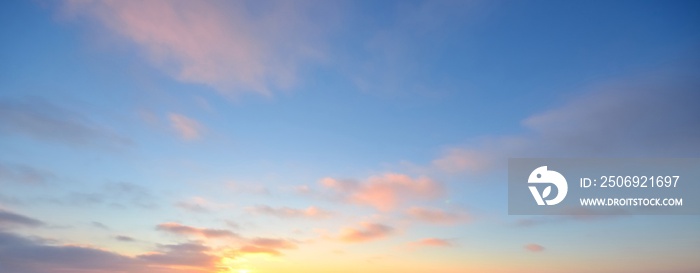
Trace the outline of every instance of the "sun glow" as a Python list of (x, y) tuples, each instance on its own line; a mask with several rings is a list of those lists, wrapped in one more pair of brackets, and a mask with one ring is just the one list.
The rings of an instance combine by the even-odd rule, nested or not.
[(246, 262), (244, 258), (240, 258), (222, 257), (219, 261), (217, 265), (217, 273), (252, 273), (253, 271), (245, 268), (241, 268), (242, 264)]

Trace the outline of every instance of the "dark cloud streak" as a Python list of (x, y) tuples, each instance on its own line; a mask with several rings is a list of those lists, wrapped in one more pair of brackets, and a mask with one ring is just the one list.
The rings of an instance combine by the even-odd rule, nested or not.
[(216, 257), (206, 253), (211, 249), (197, 243), (188, 243), (172, 245), (161, 245), (156, 252), (131, 257), (112, 252), (89, 247), (58, 245), (50, 245), (41, 241), (31, 240), (15, 234), (0, 231), (0, 271), (18, 273), (65, 273), (70, 272), (93, 273), (161, 273), (212, 272), (215, 268)]
[(42, 221), (19, 214), (5, 210), (0, 208), (0, 228), (15, 227), (19, 226), (24, 227), (36, 227), (46, 225)]
[(83, 115), (67, 110), (42, 99), (34, 98), (26, 98), (18, 100), (0, 99), (0, 134), (17, 134), (31, 137), (39, 140), (56, 142), (78, 147), (92, 145), (122, 148), (133, 144), (132, 140), (117, 134), (109, 129), (95, 124)]

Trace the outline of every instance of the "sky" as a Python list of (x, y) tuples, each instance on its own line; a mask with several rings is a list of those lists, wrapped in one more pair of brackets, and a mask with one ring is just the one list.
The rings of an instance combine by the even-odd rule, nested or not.
[(700, 1), (159, 1), (9, 1), (0, 4), (0, 273), (61, 273), (172, 272), (177, 273), (392, 272), (662, 272), (681, 273), (700, 272), (700, 216), (670, 216), (508, 215), (506, 160), (517, 157), (700, 157)]

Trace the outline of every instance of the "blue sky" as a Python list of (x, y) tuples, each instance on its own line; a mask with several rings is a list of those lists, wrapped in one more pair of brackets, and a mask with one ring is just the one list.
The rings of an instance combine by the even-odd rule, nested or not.
[[(694, 1), (357, 1), (337, 2), (227, 1), (115, 1), (5, 1), (0, 9), (0, 214), (0, 268), (20, 272), (55, 272), (30, 258), (8, 253), (3, 247), (27, 247), (27, 253), (54, 253), (69, 246), (79, 246), (81, 252), (128, 260), (130, 273), (156, 268), (168, 272), (354, 272), (352, 265), (374, 272), (462, 272), (471, 270), (483, 272), (696, 272), (700, 267), (693, 255), (700, 250), (698, 216), (633, 216), (596, 218), (507, 216), (506, 163), (508, 157), (697, 157), (700, 152), (700, 124), (698, 67), (700, 4)], [(119, 272), (106, 257), (88, 268)], [(202, 259), (176, 266), (180, 251)], [(82, 266), (64, 257), (61, 266), (74, 269)], [(325, 262), (308, 265), (321, 254)]]

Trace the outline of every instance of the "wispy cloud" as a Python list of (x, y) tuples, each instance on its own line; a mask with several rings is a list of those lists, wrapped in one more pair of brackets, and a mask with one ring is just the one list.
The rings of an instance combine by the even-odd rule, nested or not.
[(44, 225), (42, 221), (26, 216), (9, 211), (0, 208), (0, 228), (21, 227), (36, 227)]
[(206, 198), (199, 196), (194, 196), (181, 201), (176, 202), (175, 206), (187, 211), (199, 213), (203, 213), (210, 212), (213, 210), (221, 209), (231, 207), (233, 206), (229, 204), (224, 204), (213, 202)]
[(54, 174), (48, 171), (36, 168), (31, 166), (20, 164), (12, 164), (8, 163), (0, 162), (0, 183), (14, 183), (32, 185), (40, 185), (45, 184), (56, 177)]
[(117, 241), (126, 242), (134, 242), (137, 241), (133, 238), (129, 236), (122, 235), (118, 235), (113, 238), (117, 240)]
[(293, 242), (289, 240), (284, 239), (272, 238), (265, 238), (260, 237), (249, 240), (250, 243), (257, 246), (266, 247), (277, 248), (288, 249), (292, 249), (297, 247), (296, 243)]
[(442, 192), (442, 188), (438, 183), (427, 177), (423, 176), (415, 178), (402, 174), (390, 173), (370, 177), (363, 181), (359, 182), (351, 180), (340, 180), (332, 178), (325, 178), (321, 180), (321, 184), (325, 187), (334, 190), (346, 200), (354, 203), (372, 206), (379, 210), (386, 211), (392, 210), (399, 204), (409, 200), (424, 199), (422, 200), (437, 198)]
[(109, 227), (104, 224), (100, 222), (94, 221), (93, 221), (90, 223), (93, 227), (105, 230), (109, 230)]
[(264, 254), (274, 256), (280, 256), (283, 254), (278, 250), (273, 248), (256, 246), (254, 245), (246, 245), (239, 248), (239, 252), (243, 253), (244, 254)]
[(201, 134), (203, 130), (203, 126), (199, 124), (196, 120), (180, 114), (171, 113), (169, 116), (172, 128), (179, 134), (182, 139), (187, 140), (194, 140), (200, 138)]
[[(592, 88), (589, 92), (558, 107), (530, 116), (521, 122), (527, 132), (519, 135), (509, 135), (483, 138), (480, 144), (462, 147), (453, 147), (432, 162), (432, 166), (439, 170), (450, 172), (477, 172), (487, 170), (496, 166), (503, 167), (508, 157), (557, 157), (604, 156), (629, 157), (650, 156), (679, 157), (696, 156), (700, 151), (700, 118), (700, 109), (693, 102), (700, 101), (700, 93), (697, 92), (700, 82), (695, 75), (673, 71), (660, 71), (654, 74), (619, 80)], [(656, 112), (648, 109), (665, 109)]]
[(146, 54), (151, 62), (180, 81), (208, 85), (225, 94), (238, 94), (244, 92), (254, 92), (269, 95), (272, 88), (288, 88), (296, 83), (298, 67), (310, 60), (319, 59), (322, 55), (318, 38), (323, 20), (333, 17), (317, 17), (327, 13), (311, 13), (324, 6), (301, 2), (289, 3), (283, 2), (259, 3), (258, 9), (253, 9), (244, 2), (234, 1), (168, 1), (156, 0), (145, 3), (138, 1), (68, 1), (64, 8), (68, 14), (87, 17), (100, 23), (107, 31), (125, 39)]
[(264, 205), (260, 205), (250, 208), (249, 207), (249, 211), (254, 213), (273, 216), (283, 218), (301, 218), (322, 219), (327, 218), (333, 214), (328, 211), (318, 208), (314, 206), (307, 207), (306, 209), (300, 209), (285, 207), (277, 207), (277, 208)]
[(465, 213), (461, 212), (450, 212), (439, 209), (433, 208), (416, 207), (412, 207), (406, 210), (406, 214), (412, 219), (428, 223), (437, 224), (454, 224), (467, 221), (469, 220), (469, 216)]
[(239, 248), (239, 252), (246, 254), (265, 254), (274, 256), (278, 256), (282, 255), (281, 250), (288, 249), (293, 249), (297, 248), (297, 244), (292, 241), (284, 239), (272, 238), (259, 238), (249, 239), (247, 244)]
[(100, 249), (84, 246), (60, 245), (49, 245), (42, 241), (31, 240), (18, 235), (0, 231), (0, 262), (3, 272), (46, 273), (80, 272), (89, 273), (121, 272), (144, 273), (173, 273), (212, 272), (215, 268), (218, 257), (208, 254), (209, 248), (195, 243), (189, 243), (177, 245), (165, 245), (160, 247), (159, 251), (131, 257)]
[(201, 269), (212, 269), (219, 257), (209, 254), (210, 248), (204, 245), (197, 243), (182, 243), (184, 244), (164, 245), (160, 245), (160, 251), (156, 253), (150, 253), (137, 256), (138, 259), (148, 262), (149, 264), (164, 265), (178, 265), (198, 268)]
[(415, 246), (422, 247), (449, 247), (453, 246), (453, 244), (450, 240), (437, 238), (425, 238), (411, 243), (408, 245), (412, 246), (417, 247)]
[(122, 147), (132, 145), (132, 141), (108, 129), (91, 122), (89, 118), (78, 113), (70, 111), (41, 99), (35, 98), (30, 99), (26, 98), (19, 100), (0, 99), (0, 132), (15, 134), (19, 134), (40, 140), (57, 142), (74, 146), (80, 146), (91, 145), (111, 147)]
[(545, 250), (546, 249), (542, 246), (538, 244), (531, 243), (524, 246), (523, 246), (525, 250), (529, 251), (530, 252), (541, 252)]
[(99, 189), (89, 192), (72, 192), (61, 198), (50, 199), (49, 201), (55, 204), (70, 206), (105, 205), (122, 208), (127, 207), (136, 207), (144, 209), (152, 209), (157, 207), (155, 197), (149, 189), (137, 184), (126, 182), (111, 182), (105, 184)]
[(220, 229), (198, 228), (184, 225), (177, 223), (169, 222), (167, 223), (163, 223), (156, 226), (157, 230), (163, 231), (179, 235), (183, 235), (196, 236), (208, 238), (235, 238), (239, 237), (237, 234), (228, 230)]
[(338, 237), (341, 241), (351, 243), (365, 242), (377, 240), (384, 238), (390, 235), (394, 232), (394, 228), (383, 224), (366, 222), (360, 224), (360, 227), (346, 228), (342, 229)]
[(440, 170), (449, 173), (457, 173), (467, 171), (473, 173), (483, 172), (491, 167), (492, 157), (490, 154), (482, 151), (469, 150), (456, 148), (450, 148), (440, 157), (432, 161), (432, 164)]

